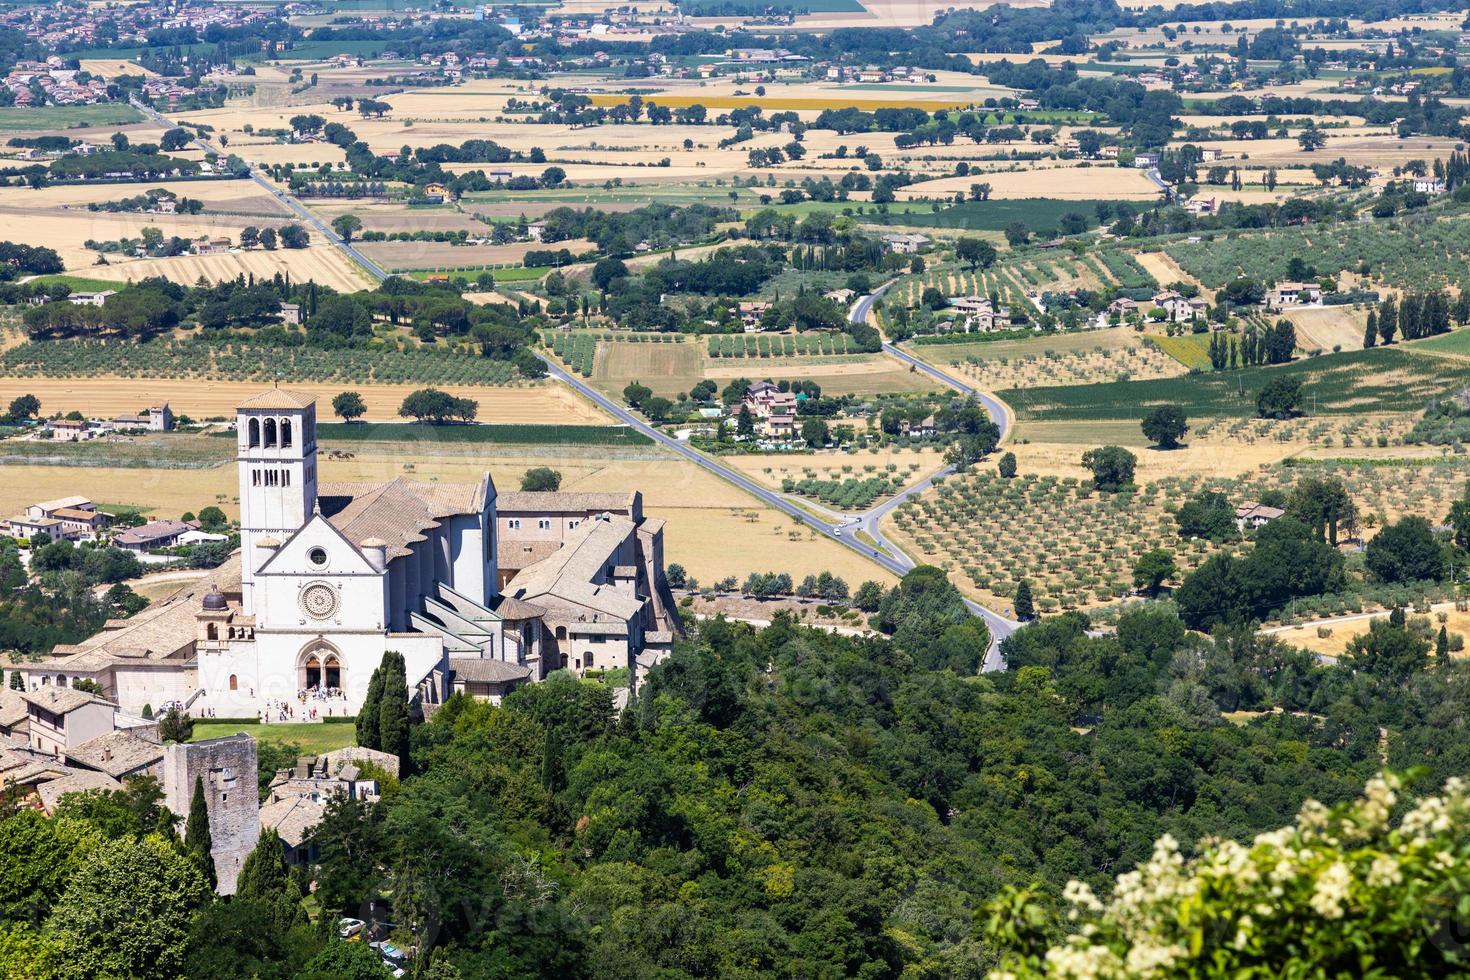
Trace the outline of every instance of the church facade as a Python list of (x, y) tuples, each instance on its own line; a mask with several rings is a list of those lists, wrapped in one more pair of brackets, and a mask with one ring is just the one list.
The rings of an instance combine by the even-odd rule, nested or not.
[[(662, 568), (662, 522), (643, 518), (639, 495), (516, 493), (516, 518), (497, 522), (497, 491), (488, 473), (474, 484), (425, 483), (396, 479), (383, 483), (319, 483), (314, 397), (270, 388), (239, 406), (236, 423), (241, 548), (203, 584), (185, 589), (128, 620), (110, 622), (103, 632), (38, 663), (17, 662), (29, 688), (93, 679), (126, 711), (181, 701), (192, 713), (231, 717), (285, 713), (294, 720), (356, 714), (371, 676), (388, 650), (403, 654), (410, 693), (428, 709), (457, 690), (492, 699), (561, 668), (578, 673), (626, 666), (635, 681), (666, 653), (681, 629)], [(565, 532), (506, 577), (497, 566), (500, 553), (530, 553), (499, 536), (515, 537), (522, 525), (546, 527), (553, 518)]]

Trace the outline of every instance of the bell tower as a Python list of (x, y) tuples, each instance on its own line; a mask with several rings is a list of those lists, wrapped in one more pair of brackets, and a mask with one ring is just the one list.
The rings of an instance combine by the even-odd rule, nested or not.
[(257, 547), (259, 542), (274, 538), (278, 544), (305, 524), (312, 517), (317, 501), (316, 418), (314, 396), (274, 387), (244, 402), (237, 411), (237, 459), (240, 483), (242, 591), (242, 604), (247, 615), (255, 614), (253, 582), (255, 571), (270, 553)]

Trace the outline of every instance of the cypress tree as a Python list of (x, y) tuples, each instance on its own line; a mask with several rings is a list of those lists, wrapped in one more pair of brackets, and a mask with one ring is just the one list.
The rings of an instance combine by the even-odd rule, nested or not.
[(1442, 662), (1447, 661), (1449, 654), (1449, 640), (1446, 627), (1442, 625), (1437, 637), (1435, 650), (1437, 659)]
[(210, 830), (207, 805), (201, 776), (196, 776), (185, 830), (185, 845), (188, 855), (199, 868), (213, 890), (217, 885), (217, 878), (212, 855), (212, 838)]
[(10, 688), (14, 690), (24, 690), (24, 683), (22, 675), (20, 671), (12, 671), (10, 678)]
[(1364, 349), (1372, 348), (1376, 345), (1377, 339), (1377, 315), (1375, 310), (1368, 311), (1367, 323), (1363, 343)]
[(256, 845), (243, 864), (237, 881), (236, 898), (254, 898), (273, 903), (284, 892), (290, 873), (285, 861), (283, 847), (277, 831), (272, 828), (262, 829)]
[(380, 748), (379, 719), (383, 688), (383, 673), (384, 667), (381, 663), (372, 674), (365, 698), (356, 719), (356, 741), (359, 746), (374, 749)]
[(1018, 620), (1026, 621), (1034, 618), (1035, 612), (1031, 588), (1028, 580), (1022, 579), (1018, 583), (1014, 600), (1014, 611)]
[(383, 673), (380, 704), (378, 710), (379, 742), (378, 749), (398, 756), (405, 768), (409, 759), (409, 720), (405, 665), (401, 653), (389, 651), (385, 656), (380, 669)]

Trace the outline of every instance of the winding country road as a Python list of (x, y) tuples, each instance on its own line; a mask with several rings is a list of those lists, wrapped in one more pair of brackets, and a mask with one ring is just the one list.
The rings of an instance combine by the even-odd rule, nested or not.
[[(902, 578), (916, 563), (881, 534), (880, 519), (912, 496), (931, 487), (933, 479), (953, 473), (951, 466), (904, 490), (872, 510), (829, 523), (744, 474), (664, 433), (567, 371), (539, 352), (551, 378), (567, 385), (617, 419), (677, 455), (722, 478), (804, 526), (857, 553)], [(251, 178), (337, 248), (341, 249), (372, 277), (381, 283), (389, 274), (334, 231), (290, 193), (277, 187), (251, 164)], [(885, 342), (882, 351), (965, 395), (979, 399), (999, 427), (1003, 440), (1010, 427), (1010, 414), (1002, 403)], [(985, 672), (1005, 669), (999, 649), (1000, 642), (1019, 624), (967, 598), (966, 607), (985, 620), (993, 638), (982, 667)], [(893, 282), (889, 282), (867, 295), (860, 297), (849, 311), (849, 322), (864, 323), (874, 303)], [(174, 124), (151, 107), (134, 102), (136, 107), (161, 127), (174, 128)], [(198, 137), (192, 142), (206, 152), (226, 156), (223, 150)], [(877, 544), (867, 545), (856, 538), (861, 530)]]

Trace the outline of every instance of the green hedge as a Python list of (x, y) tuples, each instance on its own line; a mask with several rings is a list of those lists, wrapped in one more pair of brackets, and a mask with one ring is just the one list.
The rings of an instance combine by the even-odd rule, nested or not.
[(652, 444), (652, 440), (636, 430), (625, 426), (542, 424), (490, 424), (348, 423), (320, 423), (317, 427), (318, 437), (325, 442), (441, 442), (610, 446), (624, 445), (639, 446)]

